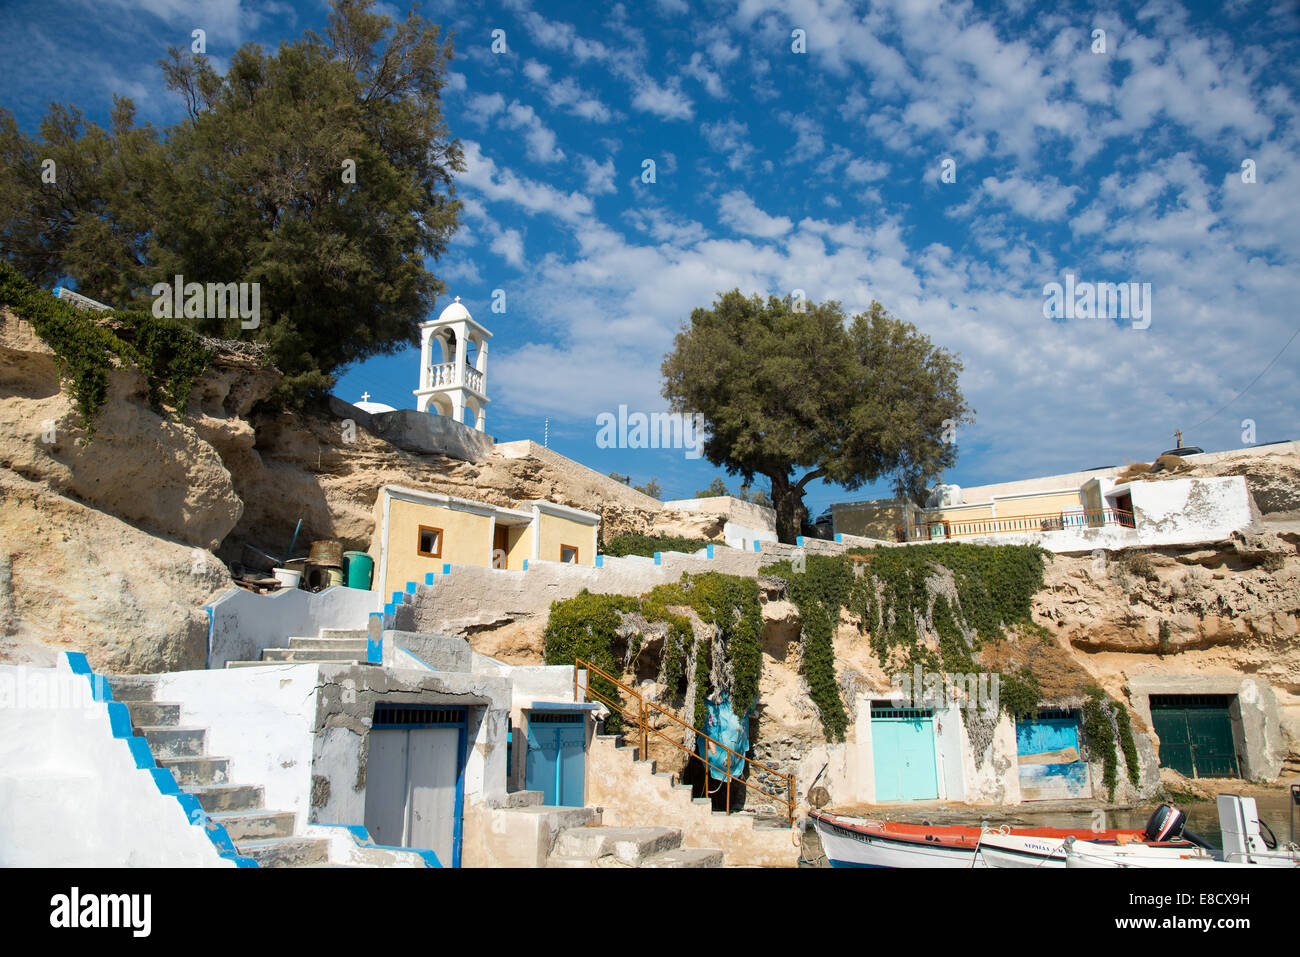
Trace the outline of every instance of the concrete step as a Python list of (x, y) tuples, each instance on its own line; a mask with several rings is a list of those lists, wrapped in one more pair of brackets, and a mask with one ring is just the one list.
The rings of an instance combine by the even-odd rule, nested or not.
[(133, 727), (179, 727), (180, 705), (173, 703), (162, 703), (150, 701), (126, 701), (125, 703), (131, 718)]
[(265, 667), (280, 665), (307, 663), (322, 663), (361, 666), (370, 665), (380, 668), (378, 664), (359, 659), (353, 659), (338, 661), (321, 662), (313, 659), (312, 660), (282, 661), (231, 661), (226, 663), (226, 668)]
[(256, 859), (262, 867), (298, 867), (328, 864), (328, 840), (321, 838), (307, 838), (287, 837), (238, 841), (234, 843), (239, 853)]
[(242, 785), (216, 785), (212, 786), (185, 786), (183, 790), (194, 795), (204, 810), (210, 814), (231, 811), (263, 809), (264, 805), (264, 792), (262, 786)]
[(348, 651), (364, 658), (367, 648), (367, 642), (364, 638), (360, 640), (342, 639), (329, 639), (305, 637), (290, 637), (288, 646), (290, 650), (305, 650)]
[(511, 814), (534, 815), (548, 818), (548, 823), (554, 833), (568, 828), (579, 828), (599, 823), (599, 814), (595, 808), (585, 807), (565, 807), (542, 805), (523, 806), (509, 809)]
[(140, 701), (152, 701), (154, 694), (157, 679), (151, 676), (108, 676), (108, 684), (113, 693), (114, 700), (119, 702)]
[(545, 797), (545, 791), (529, 790), (520, 790), (507, 794), (507, 807), (517, 808), (542, 805)]
[(161, 760), (165, 758), (203, 755), (206, 750), (206, 729), (202, 728), (140, 726), (136, 728), (136, 734), (145, 738), (156, 759)]
[(257, 809), (210, 814), (211, 820), (224, 826), (234, 842), (289, 837), (293, 835), (295, 823), (295, 813), (286, 811), (271, 811)]
[(269, 648), (262, 651), (262, 660), (266, 662), (291, 662), (295, 663), (312, 662), (329, 662), (348, 661), (366, 657), (353, 650), (330, 650), (326, 649), (308, 650), (301, 650), (290, 648)]
[(633, 827), (601, 827), (566, 828), (557, 838), (552, 855), (560, 859), (593, 861), (610, 854), (628, 866), (638, 866), (650, 856), (679, 847), (683, 836), (678, 828), (653, 826)]
[(693, 798), (691, 802), (693, 805), (700, 806), (707, 806), (712, 807), (713, 802), (711, 798), (702, 797), (700, 798)]
[(679, 848), (681, 847), (650, 856), (639, 865), (644, 868), (710, 868), (724, 866), (724, 852), (716, 849)]
[(607, 855), (593, 860), (584, 858), (561, 858), (553, 856), (549, 858), (546, 864), (547, 868), (565, 869), (614, 868), (626, 869), (634, 866), (625, 863), (612, 855)]
[(229, 762), (227, 758), (204, 756), (181, 756), (177, 757), (157, 757), (158, 766), (170, 769), (181, 787), (225, 785), (229, 783)]
[(364, 641), (368, 639), (368, 629), (337, 629), (321, 628), (318, 637), (322, 639), (340, 639), (359, 640)]

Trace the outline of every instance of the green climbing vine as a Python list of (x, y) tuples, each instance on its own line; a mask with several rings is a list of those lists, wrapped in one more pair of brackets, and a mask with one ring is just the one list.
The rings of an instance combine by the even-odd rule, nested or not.
[(1126, 771), (1131, 784), (1135, 787), (1139, 785), (1140, 777), (1140, 771), (1136, 746), (1131, 723), (1130, 715), (1124, 705), (1118, 702), (1112, 702), (1112, 710), (1115, 716), (1120, 747), (1125, 759)]
[(134, 365), (145, 377), (152, 406), (161, 413), (164, 400), (182, 415), (194, 384), (207, 366), (210, 353), (196, 334), (180, 322), (139, 311), (110, 311), (91, 314), (73, 307), (25, 280), (9, 263), (0, 260), (0, 304), (28, 323), (52, 351), (62, 377), (68, 381), (75, 408), (90, 438), (94, 432), (94, 420), (108, 397), (109, 371), (116, 365)]
[(765, 573), (787, 580), (789, 598), (799, 609), (803, 632), (802, 673), (809, 687), (810, 696), (818, 710), (827, 740), (842, 741), (849, 721), (837, 682), (833, 644), (834, 630), (839, 621), (840, 609), (849, 605), (854, 586), (853, 572), (844, 558), (818, 555), (806, 555), (802, 572), (789, 560), (766, 567)]
[(710, 544), (709, 540), (674, 536), (653, 536), (629, 533), (617, 536), (604, 543), (602, 550), (603, 554), (618, 557), (633, 555), (651, 558), (657, 552), (675, 551), (690, 554)]
[(1017, 671), (1001, 674), (1000, 679), (999, 701), (1001, 709), (1016, 719), (1031, 716), (1035, 713), (1042, 696), (1038, 679), (1029, 668), (1023, 667)]
[[(695, 694), (690, 708), (696, 727), (704, 727), (708, 695), (720, 689), (728, 695), (733, 710), (740, 715), (748, 714), (757, 703), (762, 664), (761, 645), (762, 617), (756, 580), (712, 572), (692, 576), (684, 573), (680, 582), (658, 586), (642, 596), (595, 595), (585, 590), (577, 597), (553, 603), (544, 636), (547, 664), (572, 664), (575, 658), (586, 659), (612, 674), (621, 674), (626, 663), (615, 652), (620, 632), (626, 634), (632, 614), (641, 614), (646, 626), (659, 626), (665, 631), (659, 676), (675, 697), (684, 697), (685, 667), (692, 650), (695, 656)], [(697, 642), (689, 617), (670, 609), (683, 607), (692, 609), (703, 623), (715, 629), (714, 641)], [(719, 689), (712, 684), (714, 646), (723, 654), (728, 685)], [(592, 680), (592, 689), (617, 701), (616, 688), (605, 679)], [(634, 655), (645, 635), (638, 633), (627, 636), (628, 650)]]
[(1092, 684), (1085, 689), (1084, 720), (1083, 731), (1095, 757), (1099, 755), (1103, 763), (1103, 782), (1107, 789), (1109, 800), (1113, 800), (1118, 780), (1118, 754), (1122, 752), (1129, 782), (1136, 787), (1140, 780), (1140, 767), (1129, 713), (1121, 703), (1111, 700), (1104, 690)]
[[(765, 567), (764, 575), (785, 579), (790, 600), (798, 607), (802, 624), (802, 672), (828, 741), (843, 740), (849, 720), (836, 675), (833, 638), (844, 608), (857, 617), (882, 663), (909, 670), (918, 663), (929, 673), (974, 674), (981, 671), (974, 655), (981, 643), (1005, 637), (1009, 629), (1036, 630), (1030, 618), (1033, 597), (1042, 584), (1045, 552), (1032, 546), (933, 545), (855, 551), (843, 556), (805, 555), (797, 563), (787, 560)], [(585, 657), (604, 668), (620, 671), (629, 661), (618, 661), (613, 649), (621, 633), (633, 648), (626, 620), (635, 612), (664, 636), (659, 675), (675, 697), (686, 698), (687, 664), (694, 655), (694, 701), (687, 703), (698, 727), (704, 723), (706, 696), (726, 691), (737, 714), (749, 713), (757, 701), (762, 665), (762, 617), (756, 580), (711, 572), (656, 587), (641, 597), (583, 595), (553, 605), (546, 633), (546, 661), (553, 664), (570, 664), (574, 657)], [(1037, 679), (1027, 667), (999, 677), (1001, 709), (1017, 716), (1033, 712), (1042, 694)], [(699, 642), (682, 608), (692, 609), (701, 621), (714, 629), (715, 640)], [(645, 548), (664, 549), (669, 540), (632, 536)], [(720, 689), (712, 685), (719, 676), (730, 685)], [(714, 653), (723, 655), (722, 667), (714, 667)]]

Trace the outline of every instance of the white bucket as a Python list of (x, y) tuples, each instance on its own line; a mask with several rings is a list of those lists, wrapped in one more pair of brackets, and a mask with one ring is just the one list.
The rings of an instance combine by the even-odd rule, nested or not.
[(286, 588), (298, 588), (302, 574), (301, 571), (286, 568), (278, 567), (273, 569), (273, 576)]

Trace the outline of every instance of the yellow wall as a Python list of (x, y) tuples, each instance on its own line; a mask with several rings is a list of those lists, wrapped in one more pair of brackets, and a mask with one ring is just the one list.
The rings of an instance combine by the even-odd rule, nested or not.
[(561, 544), (575, 546), (578, 550), (578, 564), (594, 565), (593, 526), (567, 518), (541, 512), (540, 517), (540, 546), (539, 559), (557, 561), (561, 559)]
[(895, 503), (884, 505), (865, 505), (833, 509), (834, 527), (837, 533), (854, 535), (892, 541), (896, 536), (896, 528), (906, 522), (903, 505)]
[[(1025, 496), (1005, 499), (999, 498), (996, 502), (996, 516), (994, 516), (994, 503), (955, 508), (925, 510), (917, 520), (918, 524), (945, 521), (951, 523), (953, 535), (963, 537), (981, 533), (981, 529), (968, 527), (965, 523), (987, 521), (991, 523), (1027, 516), (1059, 516), (1063, 511), (1077, 509), (1083, 505), (1082, 493), (1073, 491), (1047, 495)], [(990, 524), (987, 533), (994, 533), (994, 527)]]
[(939, 521), (945, 521), (956, 523), (986, 520), (992, 518), (992, 505), (980, 505), (978, 506), (955, 508), (951, 507), (926, 510), (917, 519), (918, 524)]
[[(392, 498), (389, 503), (388, 540), (385, 544), (387, 559), (384, 595), (403, 590), (407, 582), (423, 583), (427, 572), (440, 572), (444, 563), (490, 567), (492, 546), (491, 519), (487, 516), (431, 503), (418, 503)], [(443, 529), (441, 555), (438, 559), (418, 555), (418, 531), (420, 524)]]
[(507, 555), (507, 566), (509, 570), (522, 570), (524, 561), (531, 557), (532, 539), (532, 532), (530, 526), (510, 526), (509, 531)]
[(1076, 509), (1082, 506), (1083, 500), (1079, 490), (1051, 495), (1039, 495), (1005, 499), (999, 498), (996, 503), (997, 515), (998, 519), (1032, 515), (1055, 515), (1067, 509)]

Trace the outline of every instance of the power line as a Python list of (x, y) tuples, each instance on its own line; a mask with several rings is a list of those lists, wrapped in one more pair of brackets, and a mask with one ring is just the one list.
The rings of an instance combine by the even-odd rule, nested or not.
[(1300, 333), (1300, 327), (1297, 328), (1293, 334), (1255, 378), (1235, 396), (1216, 411), (1209, 416), (1197, 423), (1188, 430), (1195, 429), (1218, 416), (1243, 395), (1260, 380), (1267, 371), (1271, 368)]

